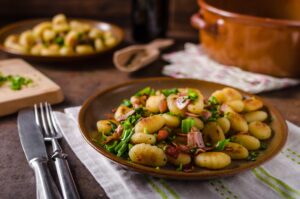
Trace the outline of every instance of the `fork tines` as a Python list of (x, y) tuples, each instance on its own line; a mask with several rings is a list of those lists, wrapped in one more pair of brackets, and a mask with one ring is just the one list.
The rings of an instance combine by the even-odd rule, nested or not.
[(58, 134), (58, 129), (52, 109), (50, 104), (46, 102), (44, 103), (40, 103), (39, 105), (35, 104), (34, 107), (36, 124), (39, 126), (42, 131), (43, 135), (45, 139), (59, 137)]

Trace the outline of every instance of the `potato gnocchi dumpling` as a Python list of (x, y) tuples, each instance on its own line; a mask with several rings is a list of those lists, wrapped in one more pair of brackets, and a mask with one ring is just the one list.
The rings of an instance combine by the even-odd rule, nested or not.
[(219, 169), (223, 168), (227, 166), (231, 163), (231, 159), (230, 156), (225, 153), (221, 152), (205, 152), (197, 155), (194, 160), (196, 165), (200, 167), (202, 167), (210, 169)]
[(145, 133), (134, 133), (131, 138), (131, 142), (134, 144), (146, 143), (147, 144), (155, 144), (156, 140), (156, 137), (154, 135)]
[(271, 134), (271, 128), (266, 124), (262, 122), (258, 121), (254, 121), (249, 124), (249, 130), (250, 134), (254, 136), (255, 137), (260, 140), (264, 140), (270, 138)]
[(191, 155), (184, 153), (179, 153), (177, 157), (176, 158), (171, 156), (167, 156), (168, 162), (170, 162), (172, 164), (177, 166), (182, 165), (186, 165), (190, 164), (192, 159), (191, 160)]
[(137, 144), (135, 145), (130, 149), (128, 154), (131, 160), (134, 162), (141, 164), (157, 167), (158, 166), (163, 166), (167, 163), (167, 159), (166, 155), (163, 150), (157, 147), (158, 146), (153, 146), (149, 144), (141, 143), (142, 144)]
[(239, 113), (235, 113), (231, 112), (233, 113), (229, 113), (227, 116), (229, 120), (231, 125), (231, 129), (238, 132), (247, 132), (248, 130), (248, 125), (246, 121), (242, 116), (243, 115), (237, 114)]
[[(220, 169), (225, 168), (231, 164), (233, 160), (255, 161), (257, 155), (265, 146), (265, 140), (271, 139), (272, 131), (271, 127), (267, 118), (271, 117), (261, 101), (253, 97), (242, 96), (240, 92), (232, 88), (226, 88), (214, 92), (205, 98), (199, 89), (195, 88), (170, 88), (157, 90), (151, 87), (147, 87), (124, 99), (116, 109), (112, 110), (113, 116), (113, 121), (111, 118), (100, 120), (96, 124), (99, 135), (96, 142), (110, 152), (135, 163), (153, 167), (162, 167), (167, 164), (174, 167), (177, 171), (191, 172), (195, 168), (200, 167), (206, 169)], [(89, 33), (94, 37), (103, 33), (93, 30)], [(65, 23), (63, 18), (58, 17), (55, 23)], [(74, 21), (71, 26), (74, 31), (77, 25)], [(35, 50), (40, 50), (37, 45)], [(14, 42), (14, 37), (10, 39)], [(70, 45), (72, 45), (71, 38)]]
[[(90, 24), (84, 22), (73, 20), (69, 21), (64, 14), (59, 14), (54, 16), (51, 21), (42, 22), (36, 25), (30, 30), (26, 30), (20, 34), (10, 35), (5, 39), (4, 44), (5, 47), (27, 54), (47, 56), (65, 56), (77, 54), (90, 54), (95, 52), (99, 52), (107, 48), (110, 48), (117, 44), (117, 38), (108, 30), (101, 30), (97, 28), (93, 28)], [(52, 45), (57, 45), (59, 49), (51, 49)]]
[(263, 107), (263, 103), (259, 100), (254, 97), (253, 97), (246, 99), (242, 102), (244, 102), (244, 111), (247, 112), (255, 111), (262, 108)]
[(163, 116), (159, 115), (155, 115), (141, 119), (136, 125), (135, 128), (135, 132), (146, 133), (151, 133), (151, 134), (156, 132), (160, 129), (165, 125), (165, 121)]
[(228, 155), (233, 159), (245, 159), (247, 158), (249, 154), (247, 149), (243, 146), (242, 145), (237, 143), (229, 142), (226, 146), (224, 152)]
[(255, 150), (259, 149), (260, 145), (260, 141), (256, 138), (253, 136), (245, 134), (237, 134), (239, 135), (234, 135), (231, 140), (233, 141), (231, 142), (235, 142), (240, 144), (246, 148), (246, 149), (251, 150)]
[(177, 116), (171, 115), (167, 113), (166, 113), (162, 115), (165, 121), (165, 124), (166, 126), (175, 128), (179, 126), (181, 122), (180, 118)]
[(261, 122), (267, 119), (268, 115), (265, 111), (252, 111), (254, 112), (249, 112), (244, 114), (244, 117), (248, 123), (256, 121), (261, 121)]

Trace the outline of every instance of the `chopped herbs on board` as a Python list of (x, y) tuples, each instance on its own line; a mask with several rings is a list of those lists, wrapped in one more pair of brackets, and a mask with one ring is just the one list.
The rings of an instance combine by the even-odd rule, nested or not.
[(6, 76), (1, 73), (0, 74), (0, 86), (1, 86), (6, 83), (8, 83), (11, 89), (14, 90), (20, 90), (24, 87), (22, 86), (26, 86), (34, 81), (31, 80), (33, 79), (28, 78), (18, 75), (8, 75)]

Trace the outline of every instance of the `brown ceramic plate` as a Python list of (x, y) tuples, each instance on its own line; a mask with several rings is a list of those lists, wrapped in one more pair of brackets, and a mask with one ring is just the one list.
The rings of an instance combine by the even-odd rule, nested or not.
[[(99, 146), (92, 141), (93, 134), (97, 132), (96, 127), (96, 123), (98, 120), (106, 118), (106, 114), (111, 112), (112, 109), (117, 107), (121, 103), (123, 99), (128, 98), (139, 90), (145, 87), (150, 86), (157, 89), (180, 87), (191, 87), (200, 89), (205, 96), (209, 96), (214, 90), (221, 89), (226, 85), (217, 84), (203, 81), (188, 79), (155, 78), (149, 79), (142, 79), (129, 82), (118, 85), (97, 93), (88, 99), (83, 105), (79, 114), (79, 123), (82, 134), (86, 141), (96, 150), (101, 154), (127, 168), (134, 171), (159, 177), (175, 179), (190, 179), (194, 180), (207, 179), (234, 175), (258, 166), (275, 156), (281, 149), (286, 142), (287, 134), (287, 127), (284, 120), (276, 108), (261, 98), (256, 96), (258, 99), (262, 100), (267, 108), (268, 108), (273, 119), (271, 124), (273, 131), (273, 135), (268, 142), (268, 148), (260, 153), (256, 161), (234, 160), (229, 166), (224, 169), (218, 170), (211, 170), (199, 168), (190, 173), (180, 172), (177, 171), (173, 168), (169, 167), (157, 169), (133, 163), (118, 157)], [(254, 96), (252, 95), (241, 91), (242, 94), (248, 96)]]
[(97, 21), (86, 19), (74, 19), (70, 18), (70, 20), (78, 20), (78, 21), (90, 24), (93, 27), (95, 27), (101, 30), (107, 30), (112, 32), (117, 41), (115, 45), (111, 47), (106, 48), (101, 51), (83, 55), (77, 54), (65, 56), (46, 56), (27, 54), (21, 53), (12, 49), (7, 48), (3, 45), (5, 40), (9, 35), (14, 34), (19, 34), (23, 31), (31, 29), (36, 25), (42, 22), (47, 21), (51, 21), (51, 19), (41, 19), (29, 20), (23, 21), (8, 25), (4, 27), (0, 30), (0, 50), (4, 51), (7, 54), (34, 61), (50, 62), (72, 61), (91, 58), (97, 56), (113, 49), (123, 41), (124, 37), (124, 33), (123, 29), (115, 25), (109, 23)]

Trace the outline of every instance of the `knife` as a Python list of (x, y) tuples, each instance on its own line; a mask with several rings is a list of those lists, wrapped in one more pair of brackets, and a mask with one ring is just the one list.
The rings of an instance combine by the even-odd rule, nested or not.
[(34, 170), (36, 182), (36, 186), (37, 198), (42, 199), (60, 199), (62, 198), (55, 183), (54, 182), (52, 177), (47, 166), (48, 158), (45, 145), (40, 129), (36, 126), (35, 121), (35, 117), (34, 112), (32, 108), (28, 108), (20, 111), (18, 115), (18, 128), (20, 140), (23, 149), (27, 160), (32, 169)]

